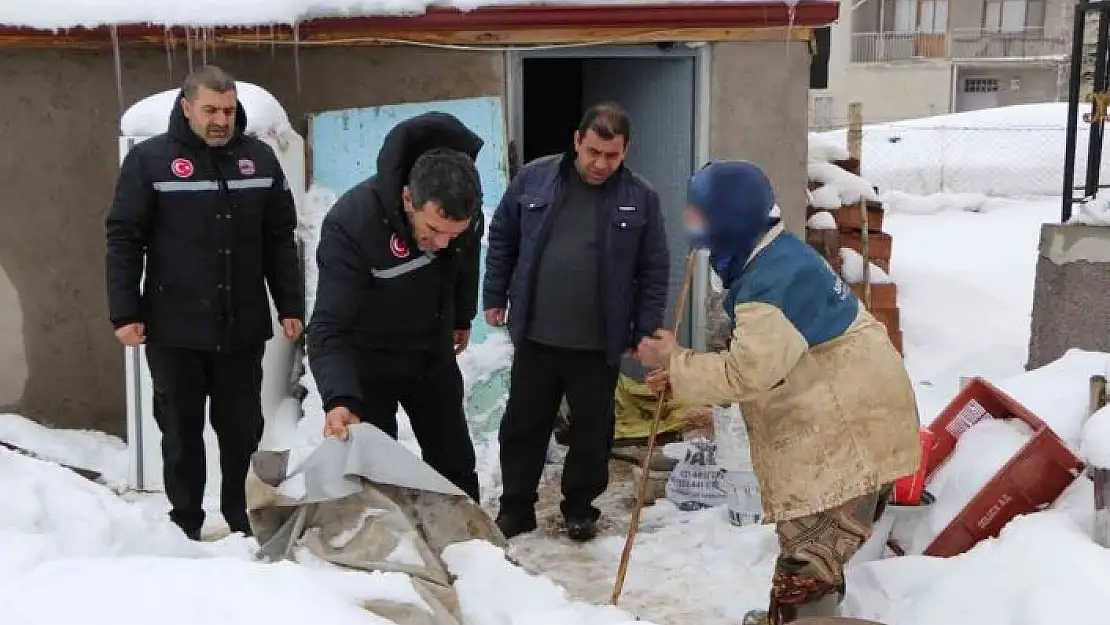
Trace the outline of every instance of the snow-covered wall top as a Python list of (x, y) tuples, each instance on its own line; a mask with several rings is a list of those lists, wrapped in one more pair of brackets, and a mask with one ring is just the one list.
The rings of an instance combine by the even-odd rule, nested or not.
[[(190, 26), (201, 27), (291, 24), (313, 18), (360, 17), (380, 15), (419, 15), (432, 6), (452, 7), (464, 10), (487, 6), (574, 4), (579, 5), (650, 4), (687, 2), (697, 4), (721, 3), (738, 4), (747, 3), (768, 4), (767, 0), (400, 0), (77, 0), (0, 0), (0, 25), (49, 30), (124, 24), (152, 24), (160, 26)], [(778, 0), (789, 6), (797, 5), (800, 0)], [(837, 0), (809, 0), (813, 2), (833, 2)]]
[[(248, 124), (247, 133), (261, 136), (269, 136), (280, 139), (294, 132), (285, 110), (275, 97), (263, 88), (248, 82), (237, 81), (237, 94), (247, 116)], [(169, 118), (180, 90), (172, 89), (149, 96), (137, 102), (125, 111), (120, 120), (120, 131), (123, 136), (152, 136), (167, 132), (169, 125)]]

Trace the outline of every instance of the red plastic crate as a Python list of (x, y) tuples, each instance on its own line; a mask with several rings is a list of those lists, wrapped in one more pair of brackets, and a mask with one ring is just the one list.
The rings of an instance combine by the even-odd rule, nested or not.
[(1044, 422), (1015, 400), (982, 378), (974, 378), (946, 407), (928, 428), (933, 433), (933, 445), (928, 455), (927, 484), (951, 455), (960, 436), (984, 418), (1018, 419), (1029, 426), (1033, 435), (925, 550), (925, 556), (951, 557), (965, 552), (982, 540), (997, 536), (1003, 527), (1016, 516), (1031, 513), (1050, 506), (1083, 471), (1083, 463)]

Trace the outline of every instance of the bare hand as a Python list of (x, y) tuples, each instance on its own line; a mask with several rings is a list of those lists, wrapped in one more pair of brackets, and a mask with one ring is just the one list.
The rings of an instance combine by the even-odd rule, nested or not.
[(121, 327), (115, 330), (115, 336), (120, 343), (125, 346), (137, 346), (144, 343), (146, 339), (145, 330), (145, 324), (139, 322), (135, 322)]
[(455, 354), (457, 355), (464, 351), (467, 347), (469, 342), (470, 330), (455, 330), (453, 334), (454, 346)]
[(668, 370), (659, 369), (648, 373), (646, 377), (646, 385), (654, 392), (656, 396), (662, 398), (670, 395), (670, 379)]
[(495, 327), (501, 327), (505, 325), (506, 319), (506, 309), (502, 308), (485, 309), (485, 319), (488, 326)]
[(337, 406), (327, 413), (325, 420), (324, 433), (325, 438), (339, 438), (342, 440), (347, 440), (349, 436), (348, 426), (360, 423), (360, 419), (344, 406)]
[(298, 319), (287, 318), (281, 320), (281, 323), (285, 337), (292, 342), (298, 341), (303, 331), (303, 323)]
[(668, 369), (671, 359), (678, 349), (677, 342), (673, 333), (666, 330), (657, 330), (654, 338), (644, 338), (637, 349), (640, 364), (650, 369)]

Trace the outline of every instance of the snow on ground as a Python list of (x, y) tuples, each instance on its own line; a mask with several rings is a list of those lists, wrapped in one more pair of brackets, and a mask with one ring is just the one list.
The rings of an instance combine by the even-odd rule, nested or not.
[[(409, 578), (399, 574), (364, 573), (280, 562), (264, 563), (252, 561), (256, 542), (235, 535), (213, 542), (198, 543), (187, 540), (164, 516), (164, 512), (125, 501), (109, 490), (55, 464), (31, 458), (0, 448), (0, 576), (0, 602), (4, 623), (52, 625), (77, 622), (104, 625), (227, 623), (260, 622), (276, 625), (323, 622), (332, 625), (389, 623), (361, 609), (360, 602), (381, 599), (420, 605)], [(505, 623), (536, 623), (537, 608), (544, 607), (544, 623), (575, 625), (581, 622), (626, 623), (633, 619), (626, 612), (575, 603), (557, 593), (547, 581), (534, 579), (504, 560), (490, 544), (456, 544), (446, 553), (452, 568), (460, 575), (463, 609), (472, 616), (467, 625), (501, 625)], [(92, 457), (108, 458), (118, 442), (105, 440), (105, 448)], [(54, 443), (63, 446), (69, 433), (60, 432)], [(498, 592), (489, 592), (493, 582)]]
[[(883, 192), (890, 190), (926, 195), (943, 192), (970, 192), (1013, 197), (1060, 195), (1063, 176), (1063, 160), (1068, 106), (1066, 102), (1010, 106), (896, 122), (866, 125), (863, 130), (862, 155), (863, 176)], [(1075, 180), (1084, 180), (1089, 126), (1080, 116)], [(845, 130), (818, 133), (823, 145), (845, 145)], [(1110, 158), (1102, 162), (1101, 180), (1110, 179)], [(1086, 105), (1081, 108), (1080, 115), (1088, 110)]]
[[(171, 26), (215, 27), (220, 26), (263, 26), (273, 24), (290, 24), (308, 19), (354, 17), (380, 15), (403, 16), (423, 14), (430, 7), (450, 6), (464, 10), (492, 6), (544, 4), (648, 4), (661, 2), (656, 0), (241, 0), (231, 3), (220, 0), (193, 0), (189, 3), (170, 0), (102, 0), (79, 2), (68, 0), (4, 0), (0, 5), (0, 25), (15, 26), (52, 30), (118, 24), (149, 24)], [(769, 0), (728, 0), (732, 2), (747, 2), (767, 4)], [(684, 2), (706, 2), (706, 0), (666, 0), (671, 3)], [(796, 5), (798, 0), (782, 0), (783, 4)], [(813, 2), (827, 2), (836, 0), (809, 0)]]
[(917, 384), (923, 419), (931, 419), (958, 389), (960, 375), (1012, 374), (1022, 372), (1027, 356), (1036, 257), (1041, 223), (1058, 219), (1058, 200), (1022, 201), (995, 198), (985, 201), (978, 212), (948, 210), (930, 215), (899, 213), (888, 209), (883, 227), (893, 238), (890, 276), (896, 284), (907, 367)]

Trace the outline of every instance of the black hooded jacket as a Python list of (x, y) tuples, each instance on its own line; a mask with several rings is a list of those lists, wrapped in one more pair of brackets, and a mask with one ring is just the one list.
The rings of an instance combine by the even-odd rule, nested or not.
[(442, 250), (428, 255), (418, 248), (403, 208), (402, 190), (418, 157), (432, 148), (450, 148), (476, 158), (484, 142), (457, 119), (444, 113), (425, 113), (402, 122), (388, 132), (377, 158), (376, 174), (343, 194), (323, 221), (317, 255), (319, 277), (316, 300), (306, 335), (309, 361), (326, 410), (342, 404), (360, 415), (362, 402), (359, 381), (383, 373), (417, 376), (439, 358), (453, 358), (452, 330), (468, 330), (477, 311), (479, 259), (484, 222), (481, 212), (472, 220), (471, 227)]
[(124, 158), (106, 225), (107, 237), (106, 274), (111, 323), (117, 328), (133, 322), (145, 322), (148, 344), (222, 352), (259, 344), (274, 336), (267, 284), (280, 318), (304, 319), (304, 285), (295, 242), (297, 216), (292, 195), (274, 151), (262, 141), (245, 134), (246, 115), (240, 103), (237, 112), (234, 135), (226, 147), (210, 148), (189, 126), (179, 99), (171, 114), (169, 132), (137, 143)]

